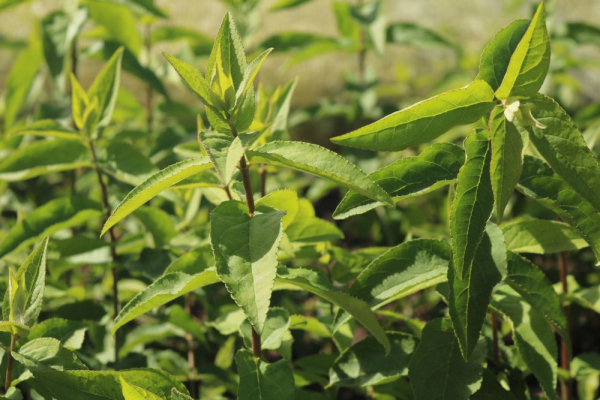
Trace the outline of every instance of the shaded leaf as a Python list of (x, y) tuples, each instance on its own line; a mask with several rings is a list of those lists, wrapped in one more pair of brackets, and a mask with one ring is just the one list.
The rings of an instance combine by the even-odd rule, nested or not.
[(270, 364), (256, 357), (249, 351), (242, 349), (237, 353), (235, 358), (240, 378), (238, 390), (238, 399), (243, 400), (269, 400), (294, 399), (294, 379), (292, 371), (287, 361), (283, 359)]
[(519, 253), (548, 254), (576, 250), (589, 246), (577, 230), (564, 223), (550, 220), (530, 219), (524, 219), (510, 222), (501, 226), (506, 242), (508, 250)]

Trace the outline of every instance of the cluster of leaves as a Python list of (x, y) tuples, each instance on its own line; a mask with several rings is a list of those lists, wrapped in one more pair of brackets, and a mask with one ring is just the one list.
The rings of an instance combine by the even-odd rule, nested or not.
[[(582, 250), (591, 259), (600, 260), (600, 165), (574, 121), (555, 100), (539, 93), (550, 69), (550, 41), (542, 3), (530, 20), (518, 20), (499, 32), (483, 51), (476, 79), (466, 86), (441, 93), (332, 140), (336, 144), (369, 151), (402, 152), (400, 158), (368, 174), (335, 152), (311, 143), (287, 140), (288, 112), (296, 81), (270, 92), (253, 84), (273, 46), (293, 53), (291, 63), (333, 50), (354, 53), (363, 61), (367, 50), (383, 51), (383, 43), (454, 46), (432, 31), (408, 23), (385, 25), (380, 1), (358, 4), (334, 3), (341, 39), (283, 33), (267, 39), (249, 61), (231, 13), (226, 15), (214, 41), (204, 34), (165, 25), (143, 36), (135, 28), (136, 20), (147, 26), (166, 15), (149, 0), (85, 0), (78, 8), (52, 13), (42, 23), (41, 38), (34, 38), (15, 63), (9, 81), (4, 119), (8, 132), (2, 143), (7, 155), (0, 163), (2, 202), (14, 202), (18, 220), (1, 232), (0, 255), (6, 275), (0, 327), (0, 368), (5, 398), (64, 399), (247, 399), (327, 399), (366, 396), (383, 399), (527, 399), (540, 394), (555, 400), (559, 378), (566, 389), (576, 379), (580, 397), (593, 399), (599, 389), (600, 365), (598, 353), (575, 354), (569, 317), (562, 307), (570, 303), (600, 313), (598, 284), (582, 286), (564, 276), (560, 291), (533, 260), (547, 260), (544, 255), (562, 252), (564, 274), (566, 251)], [(185, 61), (190, 55), (163, 56), (204, 107), (204, 114), (171, 99), (148, 55), (153, 43), (184, 39), (196, 56), (209, 55), (204, 74)], [(373, 232), (358, 225), (366, 218), (380, 230), (391, 229), (386, 217), (391, 206), (401, 211), (410, 225), (401, 244), (368, 247), (359, 239)], [(257, 25), (259, 1), (228, 1), (250, 48)], [(147, 84), (146, 132), (139, 129), (139, 104), (120, 85), (121, 68)], [(26, 108), (32, 88), (43, 70), (57, 89), (49, 103), (31, 115)], [(82, 53), (107, 61), (86, 91), (79, 82), (75, 68)], [(347, 190), (332, 215), (346, 230), (319, 216), (312, 201), (333, 190)], [(376, 99), (364, 100), (376, 86), (359, 70), (359, 116), (375, 116)], [(417, 207), (427, 207), (432, 198), (441, 227), (429, 229), (409, 220)], [(462, 146), (444, 140), (455, 127), (476, 126)], [(353, 251), (335, 243), (354, 234), (362, 247)], [(307, 0), (280, 0), (272, 10), (294, 8)], [(557, 41), (592, 36), (574, 27)], [(517, 203), (541, 205), (532, 212), (518, 213)], [(78, 38), (99, 41), (78, 53)], [(152, 94), (160, 94), (156, 122)], [(96, 25), (84, 34), (83, 27), (90, 18)], [(556, 332), (564, 351), (559, 355)]]

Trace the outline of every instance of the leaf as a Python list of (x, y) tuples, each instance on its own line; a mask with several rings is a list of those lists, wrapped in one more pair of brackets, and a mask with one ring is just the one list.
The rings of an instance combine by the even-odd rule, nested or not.
[(164, 53), (163, 55), (176, 71), (189, 88), (197, 95), (205, 106), (217, 112), (213, 105), (210, 86), (206, 79), (192, 66), (187, 63)]
[(408, 367), (411, 357), (415, 350), (418, 342), (414, 337), (403, 333), (395, 332), (387, 332), (391, 345), (391, 351), (387, 356), (378, 342), (373, 338), (367, 338), (355, 344), (341, 354), (335, 361), (329, 372), (329, 385), (346, 387), (359, 386), (367, 386), (388, 383), (408, 374)]
[(25, 180), (42, 175), (57, 172), (92, 166), (89, 150), (85, 144), (76, 141), (60, 139), (50, 140), (38, 141), (20, 148), (0, 161), (0, 180), (13, 181)]
[(600, 29), (596, 26), (583, 22), (566, 22), (560, 31), (560, 38), (564, 38), (569, 39), (580, 45), (591, 44), (598, 46), (600, 46)]
[(274, 210), (262, 212), (258, 212), (251, 216), (245, 204), (235, 201), (226, 201), (217, 206), (211, 213), (211, 231), (210, 235), (219, 277), (225, 284), (235, 302), (242, 308), (257, 332), (262, 332), (270, 302), (272, 290), (277, 268), (277, 250), (283, 234), (282, 223), (283, 212)]
[(196, 274), (215, 266), (215, 262), (212, 250), (210, 244), (204, 244), (188, 252), (175, 260), (165, 269), (165, 273), (178, 272), (183, 272), (189, 274)]
[(183, 160), (164, 169), (151, 176), (136, 187), (122, 200), (105, 223), (100, 236), (105, 234), (109, 229), (125, 217), (163, 191), (183, 180), (191, 176), (211, 168), (211, 164), (207, 157)]
[(327, 221), (314, 217), (300, 217), (290, 224), (286, 230), (286, 235), (291, 242), (311, 243), (315, 243), (327, 241), (333, 241), (344, 238), (343, 232), (333, 224)]
[(501, 226), (506, 242), (508, 250), (518, 253), (548, 254), (576, 250), (589, 246), (577, 230), (564, 223), (550, 220), (530, 219), (523, 219), (508, 223)]
[(206, 72), (207, 80), (212, 81), (216, 73), (216, 65), (220, 64), (226, 77), (231, 79), (236, 90), (240, 87), (247, 66), (245, 54), (240, 37), (238, 33), (231, 14), (227, 13), (222, 22), (218, 32), (210, 55)]
[(509, 97), (514, 98), (524, 98), (533, 96), (538, 92), (543, 83), (549, 68), (550, 60), (550, 43), (546, 27), (544, 3), (541, 2), (527, 29), (510, 58), (510, 61), (500, 87), (496, 91), (496, 97), (501, 100), (507, 100)]
[(10, 135), (32, 135), (46, 137), (56, 137), (54, 138), (82, 141), (86, 141), (86, 138), (74, 131), (64, 126), (53, 120), (45, 119), (47, 120), (40, 120), (32, 123), (24, 127), (18, 128), (10, 132)]
[(394, 22), (386, 27), (386, 39), (387, 43), (394, 44), (411, 46), (420, 49), (430, 47), (445, 47), (453, 49), (456, 48), (452, 43), (434, 31), (423, 26), (412, 23), (404, 22)]
[(25, 218), (15, 224), (10, 230), (0, 245), (0, 258), (15, 250), (29, 245), (37, 241), (42, 237), (49, 236), (63, 229), (81, 225), (88, 220), (97, 218), (102, 215), (100, 204), (94, 201), (81, 197), (75, 196), (55, 199), (50, 201), (26, 215)]
[(314, 271), (301, 268), (288, 268), (280, 266), (277, 271), (277, 290), (296, 287), (312, 293), (336, 305), (345, 311), (353, 317), (379, 341), (385, 350), (387, 355), (390, 350), (390, 343), (384, 331), (377, 320), (374, 314), (369, 307), (364, 301), (342, 292), (336, 290), (323, 274)]
[(193, 400), (191, 397), (176, 390), (177, 389), (172, 389), (171, 396), (170, 400)]
[(109, 2), (98, 0), (87, 0), (86, 4), (90, 11), (90, 15), (93, 20), (104, 28), (109, 32), (110, 36), (124, 45), (135, 55), (139, 57), (143, 44), (143, 39), (137, 27), (136, 19), (133, 13), (124, 5), (113, 2)]
[(185, 331), (169, 323), (166, 323), (162, 321), (158, 321), (148, 324), (140, 324), (130, 331), (127, 334), (125, 342), (119, 347), (119, 357), (123, 359), (138, 348), (143, 348), (151, 343), (166, 343), (168, 339), (179, 338), (184, 338), (185, 334)]
[(4, 321), (0, 321), (0, 332), (8, 333), (11, 335), (16, 335), (20, 337), (25, 337), (30, 333), (30, 328), (22, 324), (16, 322)]
[(282, 223), (284, 230), (293, 222), (298, 212), (299, 207), (298, 198), (296, 191), (289, 189), (280, 189), (272, 192), (263, 197), (256, 202), (256, 208), (260, 210), (261, 206), (266, 206), (277, 210), (284, 211), (286, 213), (282, 220)]
[(269, 9), (269, 11), (275, 11), (288, 9), (297, 7), (310, 1), (312, 0), (277, 0)]
[(490, 112), (494, 105), (494, 95), (492, 90), (485, 81), (475, 81), (466, 87), (446, 92), (389, 115), (376, 122), (349, 133), (331, 139), (333, 143), (346, 146), (378, 151), (400, 151), (409, 147), (429, 142), (455, 126), (474, 123), (482, 117)]
[(236, 101), (240, 99), (249, 89), (257, 75), (262, 65), (266, 58), (271, 52), (273, 49), (271, 48), (266, 50), (256, 57), (246, 68), (244, 72), (243, 79), (240, 84), (236, 93)]
[[(261, 348), (265, 350), (278, 350), (282, 345), (284, 337), (290, 326), (290, 321), (291, 321), (289, 312), (283, 308), (271, 307), (268, 311), (263, 331), (261, 333)], [(252, 335), (251, 330), (251, 325), (246, 319), (239, 328), (247, 347), (251, 348), (251, 340)]]
[(477, 131), (465, 140), (465, 146), (468, 160), (460, 170), (457, 181), (456, 196), (452, 204), (450, 219), (450, 227), (453, 252), (453, 264), (457, 278), (462, 280), (465, 276), (466, 272), (470, 271), (477, 248), (484, 234), (485, 226), (491, 215), (493, 207), (493, 195), (490, 174), (490, 167), (491, 151), (487, 131)]
[(472, 265), (465, 271), (463, 280), (457, 278), (455, 268), (449, 268), (448, 275), (449, 292), (448, 296), (449, 310), (453, 325), (463, 357), (467, 360), (477, 345), (486, 316), (493, 289), (502, 279), (506, 275), (507, 267), (507, 251), (502, 232), (496, 225), (489, 223), (485, 234), (477, 248)]
[(144, 180), (157, 173), (158, 169), (147, 157), (129, 143), (121, 141), (111, 141), (106, 147), (106, 157), (101, 157), (100, 164), (105, 172), (113, 176), (120, 181), (127, 183), (134, 186), (139, 184)]
[(72, 350), (76, 350), (81, 348), (84, 340), (86, 330), (88, 329), (86, 324), (80, 322), (57, 318), (51, 318), (33, 326), (27, 338), (27, 341), (40, 338), (53, 338), (58, 340), (63, 347)]
[[(119, 47), (98, 74), (92, 84), (89, 88), (87, 93), (88, 97), (92, 102), (95, 97), (98, 102), (98, 109), (100, 116), (98, 123), (98, 127), (103, 127), (108, 125), (111, 119), (117, 99), (119, 89), (121, 64), (123, 56), (123, 47)], [(102, 2), (101, 8), (110, 3)]]
[(547, 319), (570, 347), (570, 339), (567, 327), (567, 321), (559, 298), (551, 283), (545, 275), (536, 265), (524, 258), (509, 251), (508, 256), (508, 274), (505, 280), (508, 285), (523, 297), (524, 300)]
[(326, 338), (330, 338), (332, 335), (329, 327), (322, 322), (316, 318), (312, 317), (308, 317), (303, 315), (292, 315), (289, 330), (303, 330), (319, 337)]
[(230, 133), (222, 133), (211, 130), (202, 130), (198, 133), (198, 137), (203, 148), (217, 171), (217, 175), (224, 185), (228, 185), (237, 169), (237, 167), (247, 148), (250, 142), (255, 135), (254, 133), (250, 134), (243, 133), (234, 138)]
[(249, 351), (243, 349), (238, 351), (235, 358), (240, 379), (238, 390), (238, 400), (269, 400), (290, 399), (294, 399), (294, 379), (292, 371), (287, 361), (283, 359), (270, 364), (256, 357)]
[(120, 377), (120, 381), (122, 389), (123, 398), (126, 400), (160, 400), (162, 398), (138, 386), (130, 384), (122, 377)]
[(349, 290), (349, 294), (357, 297), (365, 301), (374, 309), (378, 309), (390, 303), (446, 280), (447, 271), (451, 256), (451, 248), (446, 242), (428, 239), (419, 239), (403, 243), (392, 248), (371, 262), (360, 274)]
[[(424, 194), (455, 181), (459, 170), (464, 162), (465, 155), (463, 149), (458, 146), (447, 143), (437, 143), (427, 147), (419, 156), (402, 158), (393, 163), (370, 174), (369, 177), (390, 194), (395, 202), (413, 196)], [(381, 205), (381, 202), (375, 201), (354, 191), (349, 191), (332, 214), (335, 219), (343, 219), (353, 215), (361, 214)]]
[(112, 330), (113, 336), (117, 330), (128, 322), (138, 317), (187, 293), (202, 287), (219, 282), (219, 280), (214, 269), (208, 269), (198, 274), (190, 275), (180, 272), (173, 272), (162, 276), (137, 295), (123, 307), (115, 319)]
[(65, 56), (69, 43), (67, 43), (67, 33), (69, 26), (70, 18), (65, 12), (59, 11), (55, 11), (45, 16), (41, 21), (41, 33), (44, 56), (51, 76), (59, 88), (63, 88), (64, 78), (63, 74), (65, 65)]
[(502, 107), (497, 107), (492, 111), (491, 120), (491, 161), (490, 168), (492, 187), (496, 214), (498, 221), (501, 221), (507, 204), (519, 180), (522, 170), (524, 151), (525, 148), (523, 139), (514, 124), (508, 121), (505, 117)]
[(596, 285), (590, 287), (582, 288), (578, 288), (572, 292), (568, 293), (568, 298), (572, 301), (584, 307), (591, 309), (600, 314), (600, 285)]
[(51, 368), (55, 370), (87, 370), (86, 366), (81, 362), (73, 352), (63, 347), (58, 339), (50, 338), (39, 338), (30, 341), (20, 347), (17, 353), (13, 353), (14, 358), (26, 368)]
[(120, 378), (124, 379), (131, 384), (141, 387), (162, 398), (169, 398), (173, 387), (184, 394), (188, 393), (184, 385), (168, 374), (162, 371), (151, 369), (132, 369), (120, 371), (58, 371), (50, 369), (36, 369), (32, 371), (37, 381), (57, 398), (63, 399), (94, 400), (108, 399), (113, 400), (125, 400), (122, 393)]
[(135, 216), (143, 223), (147, 230), (151, 233), (155, 247), (158, 248), (168, 245), (172, 238), (176, 236), (177, 232), (170, 215), (161, 209), (145, 206), (135, 210)]
[(536, 376), (549, 399), (557, 399), (555, 392), (557, 380), (557, 362), (558, 352), (552, 328), (540, 313), (526, 303), (511, 289), (504, 288), (495, 295), (493, 306), (508, 318), (513, 328), (516, 347), (528, 368)]
[(535, 199), (543, 205), (557, 213), (561, 218), (577, 229), (592, 248), (597, 260), (600, 260), (600, 215), (592, 205), (583, 199), (543, 161), (530, 156), (526, 156), (522, 175), (517, 188), (526, 195)]
[(428, 322), (423, 331), (420, 343), (412, 357), (409, 367), (409, 376), (415, 400), (443, 399), (452, 400), (466, 400), (480, 388), (483, 366), (487, 354), (485, 341), (481, 340), (467, 361), (464, 360), (459, 349), (458, 341), (454, 335), (451, 322), (446, 319), (436, 319)]
[(511, 57), (529, 26), (529, 20), (517, 20), (512, 23), (497, 33), (495, 37), (490, 41), (483, 51), (480, 62), (479, 68), (479, 72), (476, 78), (487, 82), (493, 90), (497, 90), (501, 84), (507, 71)]
[(26, 101), (32, 87), (43, 63), (43, 56), (42, 47), (39, 42), (32, 42), (17, 57), (10, 70), (6, 79), (5, 94), (5, 107), (3, 115), (5, 131), (9, 131), (17, 119), (18, 115)]
[(492, 373), (488, 367), (482, 373), (483, 378), (480, 389), (476, 393), (470, 397), (470, 400), (517, 400), (517, 397), (510, 392), (505, 389), (496, 378), (493, 372)]
[[(32, 252), (17, 271), (15, 275), (10, 278), (9, 290), (4, 294), (3, 311), (3, 319), (30, 327), (35, 323), (41, 311), (45, 286), (46, 264), (46, 255), (49, 239), (46, 237)], [(14, 291), (18, 291), (19, 295), (19, 305), (15, 308), (15, 299), (13, 299)], [(18, 288), (10, 289), (13, 282), (18, 282)]]
[(250, 161), (256, 163), (264, 163), (288, 168), (316, 175), (338, 183), (370, 198), (391, 205), (393, 204), (389, 195), (356, 166), (337, 154), (320, 146), (302, 142), (280, 141), (274, 141), (247, 152)]
[(532, 106), (532, 113), (535, 119), (546, 126), (545, 130), (532, 126), (524, 127), (529, 133), (530, 140), (555, 172), (560, 176), (583, 198), (600, 212), (600, 165), (592, 152), (587, 146), (580, 132), (568, 115), (555, 100), (539, 94), (525, 104)]

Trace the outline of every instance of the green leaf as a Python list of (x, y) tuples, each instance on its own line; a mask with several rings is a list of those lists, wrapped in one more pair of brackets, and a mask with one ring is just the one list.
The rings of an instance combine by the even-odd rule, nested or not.
[(231, 133), (222, 133), (211, 130), (202, 130), (197, 134), (201, 144), (216, 170), (217, 174), (223, 185), (229, 185), (238, 165), (255, 133), (242, 133), (234, 138)]
[(477, 80), (463, 88), (449, 91), (418, 103), (403, 110), (393, 113), (378, 121), (357, 130), (338, 137), (332, 138), (332, 142), (341, 145), (377, 151), (400, 151), (409, 147), (429, 142), (455, 126), (474, 123), (490, 112), (494, 105), (494, 96), (493, 91), (486, 82)]
[(333, 241), (344, 238), (343, 232), (333, 224), (327, 221), (314, 217), (299, 217), (290, 224), (286, 230), (286, 235), (291, 242), (311, 243), (315, 243), (327, 241)]
[[(282, 308), (273, 307), (268, 310), (266, 319), (264, 324), (264, 328), (261, 334), (261, 348), (267, 350), (278, 350), (282, 345), (284, 337), (290, 326), (291, 319), (288, 311)], [(251, 325), (246, 319), (239, 328), (247, 347), (251, 348)]]
[(36, 42), (31, 42), (27, 48), (20, 53), (11, 68), (6, 79), (5, 94), (5, 107), (3, 115), (5, 131), (9, 131), (12, 127), (18, 116), (18, 115), (26, 101), (32, 87), (43, 63), (43, 55), (41, 43)]
[(14, 358), (26, 368), (51, 368), (55, 370), (86, 370), (87, 368), (77, 357), (73, 352), (63, 347), (58, 339), (50, 338), (39, 338), (30, 341), (20, 347), (17, 353), (13, 353)]
[(600, 215), (593, 206), (582, 198), (543, 161), (526, 155), (522, 175), (517, 188), (526, 195), (535, 199), (543, 205), (557, 213), (562, 219), (577, 229), (592, 248), (597, 260), (600, 260)]
[(214, 42), (213, 48), (210, 55), (206, 72), (206, 78), (211, 84), (217, 73), (218, 66), (223, 69), (223, 72), (227, 78), (231, 79), (235, 91), (239, 88), (244, 76), (247, 65), (245, 54), (240, 37), (238, 33), (230, 13), (226, 13)]
[(101, 236), (105, 234), (109, 229), (121, 220), (160, 193), (181, 181), (212, 167), (208, 158), (203, 157), (194, 159), (187, 159), (172, 165), (158, 172), (147, 179), (132, 190), (121, 202), (115, 209), (106, 222), (101, 232)]
[(211, 213), (211, 241), (215, 257), (218, 275), (225, 284), (233, 299), (244, 311), (254, 328), (260, 333), (263, 329), (270, 302), (272, 290), (277, 268), (277, 250), (283, 234), (282, 223), (284, 212), (274, 210), (258, 212), (251, 216), (245, 204), (235, 201), (226, 201), (217, 206)]
[(596, 285), (590, 287), (582, 288), (578, 288), (572, 292), (568, 293), (568, 298), (573, 301), (582, 306), (590, 309), (600, 314), (600, 285)]
[(496, 294), (492, 305), (510, 320), (514, 334), (515, 344), (520, 355), (531, 372), (536, 376), (549, 399), (557, 399), (555, 392), (557, 380), (557, 362), (558, 352), (553, 332), (551, 327), (541, 314), (524, 301), (510, 288), (504, 288)]
[(192, 397), (189, 396), (180, 392), (175, 389), (172, 389), (171, 396), (170, 400), (193, 400)]
[(113, 176), (120, 181), (133, 185), (137, 185), (159, 171), (156, 166), (143, 154), (129, 143), (115, 140), (110, 142), (106, 147), (106, 155), (99, 160), (104, 171)]
[(431, 47), (444, 47), (453, 49), (456, 47), (451, 42), (434, 31), (423, 26), (412, 23), (404, 22), (394, 22), (386, 27), (386, 39), (387, 43), (394, 44), (411, 46), (420, 49)]
[(501, 280), (507, 269), (507, 251), (502, 232), (496, 225), (489, 223), (485, 234), (477, 248), (473, 262), (469, 268), (465, 270), (463, 279), (457, 278), (455, 268), (449, 268), (448, 275), (449, 292), (448, 296), (449, 310), (453, 325), (463, 357), (467, 360), (477, 345), (486, 316), (493, 289)]
[(487, 82), (493, 90), (497, 90), (501, 84), (508, 68), (511, 57), (529, 26), (529, 20), (517, 20), (512, 23), (497, 33), (495, 37), (488, 44), (483, 51), (480, 62), (479, 68), (479, 72), (476, 78)]
[(55, 137), (55, 138), (81, 141), (86, 141), (86, 138), (74, 131), (64, 126), (53, 120), (41, 120), (32, 123), (24, 127), (18, 128), (10, 132), (10, 135), (32, 135), (46, 137)]
[(119, 347), (119, 357), (124, 358), (138, 348), (143, 348), (151, 343), (166, 343), (168, 339), (179, 338), (183, 338), (185, 335), (185, 331), (169, 323), (166, 323), (162, 321), (158, 321), (148, 324), (140, 324), (130, 331), (127, 334), (125, 342)]
[[(115, 52), (98, 74), (87, 92), (88, 98), (92, 101), (96, 98), (98, 102), (98, 110), (100, 114), (98, 126), (103, 127), (108, 125), (111, 119), (117, 99), (119, 89), (120, 79), (121, 64), (123, 56), (123, 48), (121, 47), (115, 51)], [(102, 2), (103, 6), (106, 4), (111, 4)]]
[[(395, 202), (413, 196), (424, 194), (453, 182), (456, 178), (465, 158), (464, 150), (458, 146), (447, 143), (437, 143), (427, 147), (419, 156), (402, 158), (393, 163), (370, 174), (369, 177), (390, 194)], [(343, 219), (355, 215), (361, 214), (381, 205), (383, 203), (371, 199), (354, 191), (349, 191), (332, 214), (335, 219)]]
[(470, 397), (470, 400), (517, 400), (517, 397), (503, 387), (497, 379), (494, 374), (488, 367), (482, 373), (483, 378), (480, 389), (476, 393)]
[(580, 132), (568, 115), (553, 99), (540, 94), (526, 103), (531, 108), (532, 113), (535, 119), (545, 126), (544, 130), (534, 126), (523, 127), (529, 132), (530, 140), (555, 172), (560, 176), (583, 198), (600, 212), (600, 165), (592, 152), (587, 146)]
[(122, 393), (120, 378), (124, 379), (131, 384), (145, 389), (162, 398), (169, 398), (173, 387), (184, 394), (188, 393), (184, 385), (165, 372), (152, 369), (132, 369), (120, 371), (58, 371), (50, 369), (37, 368), (32, 371), (37, 381), (57, 398), (62, 399), (93, 400), (109, 399), (114, 400), (125, 400)]
[(215, 266), (215, 262), (212, 250), (210, 244), (204, 244), (188, 252), (175, 260), (165, 269), (165, 273), (176, 272), (183, 272), (189, 274), (194, 274), (202, 272), (207, 269)]
[(466, 400), (480, 388), (483, 366), (487, 354), (485, 341), (481, 340), (467, 361), (463, 359), (450, 321), (446, 319), (435, 319), (427, 324), (423, 330), (420, 343), (412, 358), (409, 368), (409, 376), (415, 400), (443, 399), (448, 400)]
[(149, 391), (146, 390), (138, 386), (130, 384), (122, 377), (120, 377), (120, 381), (122, 389), (123, 398), (126, 400), (161, 400), (162, 398)]
[(100, 204), (94, 201), (84, 198), (75, 196), (55, 199), (34, 210), (25, 216), (25, 218), (15, 224), (10, 230), (0, 245), (0, 258), (15, 250), (29, 245), (37, 241), (42, 237), (49, 236), (56, 232), (66, 228), (78, 226), (91, 219), (96, 219), (102, 215)]
[[(288, 268), (280, 266), (277, 271), (277, 280), (276, 278), (277, 289), (298, 288), (308, 291), (336, 305), (345, 311), (353, 317), (379, 341), (385, 350), (387, 355), (390, 350), (390, 343), (383, 329), (374, 314), (369, 307), (364, 301), (342, 292), (336, 290), (327, 279), (324, 275), (316, 271), (299, 268)], [(343, 324), (338, 324), (338, 327)]]
[(243, 79), (236, 93), (236, 101), (238, 101), (248, 90), (253, 83), (262, 65), (266, 58), (271, 52), (273, 49), (271, 48), (266, 50), (256, 57), (246, 68), (244, 72)]
[(83, 323), (59, 318), (51, 318), (33, 326), (27, 338), (27, 341), (44, 337), (57, 339), (63, 347), (72, 350), (76, 350), (81, 348), (84, 340), (85, 333), (87, 329), (87, 325)]
[(320, 146), (303, 142), (281, 141), (274, 141), (247, 152), (250, 161), (256, 163), (264, 163), (288, 168), (316, 175), (338, 183), (368, 197), (381, 202), (392, 205), (393, 203), (389, 194), (385, 191), (356, 166), (337, 154)]
[(13, 181), (25, 180), (50, 173), (92, 166), (89, 150), (85, 144), (76, 141), (60, 139), (39, 141), (20, 148), (0, 161), (0, 180)]
[(508, 285), (522, 296), (524, 300), (528, 303), (548, 320), (562, 337), (564, 341), (570, 345), (570, 338), (567, 327), (567, 321), (559, 298), (551, 283), (545, 275), (536, 265), (524, 258), (509, 251), (508, 256), (508, 273), (505, 280)]
[(164, 53), (162, 54), (173, 67), (187, 85), (200, 99), (204, 105), (214, 110), (214, 108), (212, 101), (210, 85), (200, 73), (192, 66), (187, 63)]
[(312, 0), (277, 0), (269, 9), (269, 11), (275, 11), (293, 8), (311, 1)]
[(329, 327), (322, 322), (318, 319), (313, 317), (309, 317), (302, 315), (292, 315), (289, 330), (303, 330), (319, 337), (326, 338), (330, 338), (332, 335)]
[(238, 351), (235, 358), (240, 378), (238, 389), (238, 400), (268, 400), (293, 399), (295, 390), (293, 373), (287, 361), (283, 359), (273, 363), (268, 363), (256, 357), (249, 351), (243, 349)]
[(17, 271), (15, 275), (10, 279), (10, 283), (18, 282), (18, 289), (14, 288), (19, 292), (19, 305), (17, 309), (13, 309), (16, 301), (13, 297), (14, 291), (9, 287), (4, 297), (3, 308), (3, 319), (30, 327), (35, 323), (41, 311), (45, 286), (46, 264), (46, 256), (49, 239), (46, 237), (32, 252)]
[(260, 210), (261, 206), (266, 206), (277, 210), (284, 211), (286, 213), (282, 220), (284, 230), (294, 221), (299, 209), (298, 197), (296, 191), (289, 189), (280, 189), (272, 192), (263, 197), (256, 202), (256, 208)]
[(369, 264), (361, 273), (349, 290), (349, 294), (365, 301), (374, 309), (378, 309), (390, 303), (429, 287), (445, 281), (451, 256), (451, 249), (447, 242), (428, 239), (419, 239), (406, 242), (392, 248)]
[(509, 122), (505, 117), (502, 107), (496, 107), (493, 111), (491, 117), (491, 162), (490, 169), (495, 208), (497, 219), (501, 221), (507, 204), (519, 180), (522, 170), (524, 151), (525, 148), (523, 138), (513, 123)]
[(577, 250), (588, 246), (587, 242), (582, 238), (578, 231), (567, 224), (560, 222), (548, 220), (532, 219), (527, 219), (512, 221), (501, 226), (506, 242), (508, 250), (519, 253), (547, 254)]
[(467, 156), (467, 161), (459, 172), (456, 195), (451, 207), (450, 226), (453, 251), (453, 264), (457, 278), (462, 280), (470, 269), (478, 246), (484, 234), (486, 224), (491, 216), (493, 205), (493, 195), (490, 174), (490, 164), (491, 154), (487, 131), (477, 131), (465, 140), (465, 145)]
[(180, 272), (173, 272), (162, 276), (137, 295), (123, 307), (115, 319), (112, 331), (113, 334), (122, 326), (136, 318), (187, 293), (202, 287), (219, 282), (219, 280), (214, 269), (208, 269), (198, 274), (190, 275)]
[(86, 4), (90, 11), (90, 15), (93, 20), (104, 28), (110, 35), (110, 36), (124, 45), (138, 57), (143, 45), (143, 39), (137, 27), (136, 19), (133, 13), (124, 5), (113, 2), (108, 2), (100, 0), (87, 0)]
[(59, 88), (62, 88), (64, 83), (65, 56), (69, 43), (67, 43), (67, 32), (69, 28), (70, 17), (65, 12), (59, 11), (55, 11), (45, 16), (41, 21), (41, 32), (43, 49), (44, 55), (48, 69), (52, 78)]
[(408, 366), (412, 355), (416, 348), (418, 341), (412, 336), (397, 332), (388, 332), (387, 335), (391, 344), (391, 352), (386, 355), (384, 351), (374, 338), (367, 338), (355, 344), (341, 354), (335, 361), (329, 372), (329, 385), (346, 387), (359, 386), (370, 386), (390, 382), (408, 374)]
[(177, 233), (173, 222), (170, 215), (161, 209), (145, 206), (136, 210), (134, 214), (144, 225), (151, 234), (154, 242), (154, 247), (158, 248), (166, 246)]
[(496, 97), (501, 100), (506, 100), (510, 97), (515, 98), (531, 97), (537, 93), (541, 87), (548, 71), (550, 62), (550, 43), (546, 26), (544, 2), (541, 2), (527, 29), (510, 58), (510, 61), (500, 87), (496, 91)]
[(14, 322), (6, 321), (0, 321), (0, 332), (8, 333), (11, 335), (16, 335), (20, 337), (25, 337), (30, 333), (30, 328), (22, 324)]

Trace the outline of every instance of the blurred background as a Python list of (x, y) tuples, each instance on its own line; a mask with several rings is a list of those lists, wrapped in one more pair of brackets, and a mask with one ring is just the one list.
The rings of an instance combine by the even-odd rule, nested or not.
[[(418, 99), (470, 81), (476, 73), (481, 50), (496, 32), (515, 19), (529, 18), (536, 2), (525, 0), (470, 0), (450, 1), (428, 0), (384, 0), (379, 3), (364, 3), (362, 12), (368, 38), (352, 37), (356, 32), (344, 21), (345, 5), (360, 9), (362, 0), (333, 1), (329, 0), (221, 0), (159, 0), (155, 2), (162, 15), (143, 9), (150, 2), (128, 0), (110, 1), (93, 0), (88, 3), (109, 4), (122, 9), (120, 19), (103, 16), (91, 9), (91, 19), (99, 24), (86, 23), (77, 47), (94, 46), (95, 40), (108, 35), (126, 44), (144, 66), (151, 65), (158, 77), (167, 76), (169, 81), (178, 83), (172, 70), (167, 69), (159, 52), (166, 51), (194, 62), (201, 68), (223, 15), (228, 10), (232, 12), (243, 34), (247, 50), (253, 51), (269, 46), (275, 47), (259, 78), (268, 89), (286, 83), (295, 77), (299, 78), (292, 101), (292, 110), (308, 108), (312, 118), (317, 115), (326, 119), (342, 116), (346, 122), (362, 117), (374, 119), (383, 113), (374, 106), (389, 106), (390, 111)], [(572, 110), (599, 100), (600, 34), (592, 32), (576, 37), (570, 31), (571, 41), (555, 41), (553, 51), (553, 77), (545, 89), (557, 92), (564, 106)], [(68, 8), (62, 0), (29, 1), (5, 0), (0, 4), (0, 51), (0, 91), (5, 92), (9, 73), (16, 57), (28, 44), (50, 11)], [(555, 36), (569, 36), (567, 23), (595, 24), (600, 16), (600, 2), (596, 0), (548, 1), (549, 26)], [(80, 80), (86, 85), (96, 73), (101, 63), (84, 55), (79, 61)], [(316, 127), (311, 124), (295, 129), (297, 135), (312, 136), (315, 141), (323, 142), (331, 125), (324, 123)], [(143, 102), (145, 82), (126, 73), (122, 84)], [(194, 107), (200, 105), (181, 87), (168, 93)], [(343, 108), (361, 95), (362, 110)], [(372, 90), (359, 94), (353, 84), (362, 82)], [(292, 125), (307, 119), (305, 115), (292, 120)], [(367, 42), (365, 54), (361, 54), (361, 40)], [(166, 28), (178, 26), (177, 33)], [(378, 10), (372, 10), (372, 4), (378, 4)], [(115, 26), (107, 28), (107, 21)]]

